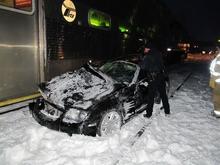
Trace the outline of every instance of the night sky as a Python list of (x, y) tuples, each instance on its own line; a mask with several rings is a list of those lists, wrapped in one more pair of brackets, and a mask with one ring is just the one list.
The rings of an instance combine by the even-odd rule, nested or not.
[(201, 41), (217, 41), (220, 37), (220, 0), (163, 0), (171, 10), (174, 15), (178, 21), (180, 21), (183, 26), (187, 29), (189, 33), (193, 38), (193, 39)]

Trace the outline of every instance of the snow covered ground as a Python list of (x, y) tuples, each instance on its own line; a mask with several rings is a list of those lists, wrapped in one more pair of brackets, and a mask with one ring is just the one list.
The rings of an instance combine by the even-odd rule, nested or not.
[(170, 99), (171, 113), (171, 117), (165, 117), (164, 112), (159, 110), (160, 106), (156, 105), (153, 112), (160, 115), (154, 115), (151, 123), (147, 128), (143, 135), (136, 142), (132, 147), (128, 143), (139, 129), (148, 121), (140, 115), (132, 120), (122, 127), (121, 131), (111, 137), (92, 137), (80, 135), (74, 135), (71, 137), (64, 133), (53, 131), (41, 126), (34, 121), (26, 107), (18, 111), (0, 115), (0, 164), (3, 165), (110, 165), (114, 164), (127, 165), (193, 165), (220, 165), (220, 119), (217, 119), (211, 115), (213, 108), (211, 96), (212, 94), (208, 85), (209, 75), (208, 64), (204, 62), (202, 63), (187, 63), (177, 69), (170, 72), (171, 82), (171, 91), (178, 85), (192, 69), (193, 75), (175, 95), (174, 97)]

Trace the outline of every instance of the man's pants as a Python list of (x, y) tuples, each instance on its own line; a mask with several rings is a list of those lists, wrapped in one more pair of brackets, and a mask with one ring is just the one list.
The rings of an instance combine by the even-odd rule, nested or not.
[(168, 101), (168, 98), (166, 92), (166, 86), (165, 81), (163, 77), (157, 77), (156, 79), (151, 82), (150, 83), (148, 87), (148, 103), (146, 113), (147, 113), (147, 117), (153, 116), (152, 115), (154, 102), (154, 98), (156, 94), (157, 90), (158, 91), (162, 100), (163, 105), (165, 114), (169, 114), (170, 113), (170, 109)]

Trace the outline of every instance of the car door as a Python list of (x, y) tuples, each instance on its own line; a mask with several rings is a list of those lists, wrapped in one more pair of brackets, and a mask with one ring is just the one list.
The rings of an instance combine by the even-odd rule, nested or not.
[(138, 81), (136, 84), (135, 94), (137, 107), (136, 113), (139, 113), (137, 112), (142, 111), (143, 108), (145, 108), (143, 107), (147, 105), (148, 88), (149, 84), (148, 79), (145, 77), (139, 80)]
[(149, 86), (147, 78), (143, 78), (145, 79), (140, 80), (135, 83), (128, 86), (123, 89), (123, 94), (121, 98), (122, 100), (123, 98), (123, 105), (125, 113), (125, 120), (128, 120), (133, 116), (142, 112), (143, 112), (146, 107), (147, 103), (147, 98), (148, 84)]
[(128, 85), (127, 83), (127, 85), (123, 90), (121, 97), (123, 104), (124, 109), (125, 111), (125, 115), (127, 118), (132, 115), (135, 114), (137, 109), (140, 105), (140, 97), (137, 84), (138, 80), (139, 73), (140, 71), (140, 67), (134, 64), (131, 65), (133, 65), (132, 68), (130, 63), (129, 63), (126, 64), (125, 62), (124, 67), (126, 71), (126, 74), (131, 74), (131, 70), (134, 70), (135, 67), (135, 71), (133, 71), (132, 75), (133, 75), (132, 79)]

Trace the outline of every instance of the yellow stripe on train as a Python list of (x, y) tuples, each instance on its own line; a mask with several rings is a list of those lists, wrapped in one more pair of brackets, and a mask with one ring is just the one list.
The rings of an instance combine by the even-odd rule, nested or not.
[(41, 94), (40, 93), (36, 93), (31, 95), (30, 95), (17, 98), (5, 100), (6, 101), (1, 101), (0, 103), (0, 107), (1, 107), (17, 103), (28, 100), (36, 98), (41, 96)]

